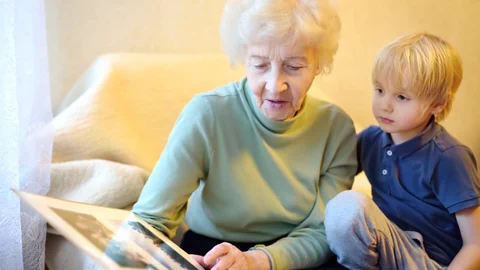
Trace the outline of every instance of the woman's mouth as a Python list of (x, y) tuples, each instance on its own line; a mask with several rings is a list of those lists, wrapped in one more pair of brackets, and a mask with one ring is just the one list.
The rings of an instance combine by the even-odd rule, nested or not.
[(279, 109), (282, 108), (288, 104), (288, 102), (284, 100), (279, 100), (269, 99), (264, 100), (266, 101), (267, 105), (273, 108)]

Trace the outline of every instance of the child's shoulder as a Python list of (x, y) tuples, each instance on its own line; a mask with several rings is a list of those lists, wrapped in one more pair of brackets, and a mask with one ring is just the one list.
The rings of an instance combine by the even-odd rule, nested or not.
[(471, 149), (456, 138), (447, 131), (444, 127), (440, 126), (440, 129), (433, 138), (432, 141), (434, 142), (437, 149), (440, 153), (440, 162), (446, 163), (444, 165), (450, 164), (449, 168), (454, 164), (460, 164), (465, 165), (470, 164), (475, 167), (476, 163), (476, 159)]
[(452, 149), (453, 148), (468, 148), (456, 138), (447, 131), (443, 126), (439, 125), (439, 130), (432, 139), (435, 144), (441, 152), (444, 152)]
[[(480, 176), (478, 173), (476, 158), (470, 148), (463, 144), (457, 139), (450, 135), (445, 129), (441, 129), (435, 136), (433, 140), (435, 144), (437, 156), (437, 162), (435, 163), (431, 182), (435, 187), (438, 197), (448, 198), (451, 206), (448, 208), (451, 213), (466, 208), (464, 202), (472, 202), (468, 198), (478, 200), (480, 193)], [(465, 196), (471, 196), (466, 199)]]
[(374, 140), (381, 136), (384, 132), (382, 130), (379, 126), (372, 125), (361, 131), (358, 135), (359, 139), (366, 140)]

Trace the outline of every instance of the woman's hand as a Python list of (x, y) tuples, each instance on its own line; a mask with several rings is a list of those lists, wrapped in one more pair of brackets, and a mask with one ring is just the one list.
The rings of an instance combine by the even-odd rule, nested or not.
[(265, 252), (258, 250), (243, 252), (230, 243), (225, 242), (216, 246), (212, 249), (204, 256), (194, 255), (189, 255), (194, 259), (203, 267), (213, 270), (218, 270), (231, 269), (236, 270), (259, 269), (270, 269), (270, 265), (268, 257)]

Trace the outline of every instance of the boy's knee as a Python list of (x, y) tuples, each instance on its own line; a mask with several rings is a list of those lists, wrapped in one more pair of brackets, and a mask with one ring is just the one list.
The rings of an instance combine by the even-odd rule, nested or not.
[(361, 210), (369, 204), (371, 200), (368, 196), (361, 192), (351, 190), (347, 190), (342, 192), (337, 195), (327, 203), (326, 210), (326, 214), (342, 215), (341, 213), (356, 213)]
[(370, 198), (366, 195), (357, 191), (348, 190), (340, 193), (327, 203), (325, 214), (325, 226), (327, 234), (334, 235), (340, 235), (347, 234), (352, 231), (352, 227), (356, 225), (360, 219), (362, 219), (369, 204), (372, 203)]

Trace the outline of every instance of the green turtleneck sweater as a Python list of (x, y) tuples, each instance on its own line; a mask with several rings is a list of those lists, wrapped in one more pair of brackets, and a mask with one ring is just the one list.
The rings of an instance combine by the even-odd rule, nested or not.
[(257, 106), (253, 95), (249, 88), (247, 80), (243, 79), (212, 91), (195, 96), (182, 112), (173, 129), (163, 152), (133, 209), (134, 213), (167, 235), (173, 237), (179, 224), (184, 220), (195, 233), (226, 241), (259, 243), (286, 236), (270, 246), (257, 246), (268, 254), (274, 269), (294, 269), (312, 267), (324, 262), (331, 256), (323, 224), (325, 204), (341, 191), (351, 188), (357, 165), (356, 158), (356, 137), (352, 120), (337, 106), (308, 96), (302, 109), (294, 118), (284, 121), (276, 121), (266, 118)]

